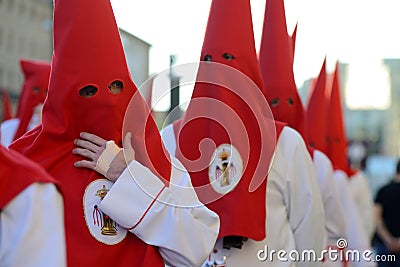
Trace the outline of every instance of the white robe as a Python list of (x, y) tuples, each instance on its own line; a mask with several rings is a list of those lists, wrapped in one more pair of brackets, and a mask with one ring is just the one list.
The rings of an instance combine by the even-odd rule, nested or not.
[[(271, 262), (269, 258), (263, 261), (265, 247), (269, 250), (283, 250), (288, 253), (295, 249), (301, 253), (304, 250), (313, 249), (318, 256), (324, 247), (325, 225), (323, 206), (311, 158), (300, 135), (294, 130), (285, 126), (277, 142), (277, 147), (267, 182), (266, 206), (267, 210), (266, 231), (268, 237), (261, 241), (247, 240), (241, 249), (232, 248), (231, 250), (222, 249), (222, 239), (218, 240), (213, 251), (205, 265), (214, 261), (221, 262), (225, 255), (227, 266), (300, 266), (308, 267), (321, 266), (321, 262), (305, 262), (279, 261), (276, 254)], [(176, 148), (176, 143), (172, 124), (163, 129), (161, 134), (167, 150), (174, 156)]]
[(0, 266), (15, 267), (62, 267), (66, 266), (66, 256), (63, 211), (63, 201), (61, 195), (53, 184), (45, 183), (33, 183), (11, 200), (0, 212)]
[(132, 161), (115, 183), (100, 204), (100, 209), (120, 225), (126, 228), (147, 243), (158, 247), (161, 255), (166, 263), (172, 266), (199, 266), (206, 259), (213, 247), (219, 231), (219, 216), (207, 208), (199, 201), (191, 183), (189, 175), (181, 163), (175, 158), (171, 157), (172, 161), (172, 169), (169, 187), (165, 187), (161, 180), (148, 169), (136, 161)]
[[(314, 165), (325, 212), (325, 219), (326, 239), (327, 237), (325, 248), (331, 247), (335, 247), (338, 239), (345, 237), (345, 221), (340, 202), (340, 196), (335, 187), (335, 182), (333, 174), (334, 173), (332, 164), (328, 157), (325, 154), (318, 150), (314, 150), (313, 161)], [(336, 260), (330, 261), (329, 257), (325, 257), (325, 260), (323, 264), (324, 267), (342, 267), (343, 265), (342, 261)]]
[(340, 195), (341, 204), (342, 210), (344, 214), (345, 220), (345, 234), (344, 238), (346, 239), (348, 245), (347, 248), (348, 250), (357, 251), (360, 253), (360, 260), (356, 260), (349, 262), (349, 267), (353, 266), (356, 267), (372, 267), (377, 265), (373, 262), (369, 262), (363, 259), (362, 254), (367, 250), (372, 250), (366, 232), (365, 232), (361, 221), (361, 217), (359, 213), (349, 188), (349, 180), (346, 173), (340, 170), (335, 170), (334, 175), (336, 189)]
[[(121, 175), (100, 204), (100, 209), (120, 225), (128, 229), (146, 243), (159, 247), (159, 251), (165, 262), (175, 266), (200, 266), (207, 257), (212, 249), (217, 237), (219, 229), (219, 216), (200, 203), (191, 184), (189, 176), (177, 159), (172, 158), (173, 165), (169, 187), (165, 189), (163, 183), (148, 169), (136, 161), (132, 161), (129, 166)], [(41, 184), (32, 186), (7, 206), (1, 213), (0, 228), (0, 266), (65, 267), (65, 250), (63, 208), (62, 200), (60, 194), (54, 199), (55, 192), (48, 192), (48, 188)]]
[(360, 215), (363, 226), (368, 236), (369, 240), (372, 240), (375, 230), (374, 204), (371, 190), (364, 172), (358, 170), (357, 173), (349, 179), (349, 187), (354, 199)]
[[(13, 142), (14, 136), (19, 126), (19, 122), (20, 122), (19, 118), (13, 118), (5, 121), (0, 124), (0, 141), (1, 145), (7, 147)], [(27, 131), (31, 130), (32, 129), (38, 125), (41, 121), (42, 116), (41, 115), (43, 104), (38, 104), (34, 109), (32, 116), (28, 125)]]
[(333, 167), (331, 162), (327, 156), (319, 150), (314, 150), (313, 161), (320, 190), (325, 212), (325, 217), (327, 236), (327, 245), (336, 245), (336, 241), (344, 236), (345, 228), (345, 219), (341, 207), (340, 200), (340, 196), (337, 191), (335, 187), (335, 182), (333, 174)]
[(18, 129), (19, 123), (19, 119), (17, 118), (12, 118), (14, 119), (7, 120), (1, 123), (0, 128), (0, 141), (2, 146), (8, 147), (12, 142), (17, 129)]

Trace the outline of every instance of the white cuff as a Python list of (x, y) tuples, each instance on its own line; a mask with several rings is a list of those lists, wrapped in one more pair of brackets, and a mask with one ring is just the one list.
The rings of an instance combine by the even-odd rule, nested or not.
[(100, 204), (100, 209), (120, 225), (125, 228), (131, 230), (137, 226), (160, 195), (162, 191), (166, 188), (163, 182), (148, 169), (136, 161), (132, 161), (117, 180)]

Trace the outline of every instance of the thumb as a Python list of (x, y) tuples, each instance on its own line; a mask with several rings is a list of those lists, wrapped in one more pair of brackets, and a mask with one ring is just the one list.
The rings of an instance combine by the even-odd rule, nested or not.
[(123, 140), (123, 149), (125, 158), (128, 164), (135, 159), (135, 152), (132, 146), (131, 141), (131, 132), (128, 132), (125, 136)]

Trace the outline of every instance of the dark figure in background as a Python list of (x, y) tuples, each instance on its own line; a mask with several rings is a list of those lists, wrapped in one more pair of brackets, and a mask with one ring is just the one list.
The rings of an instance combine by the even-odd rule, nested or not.
[[(400, 160), (399, 160), (396, 167), (396, 174), (393, 180), (388, 184), (384, 186), (379, 190), (375, 200), (376, 231), (376, 243), (377, 253), (382, 260), (386, 259), (387, 260), (378, 262), (378, 267), (395, 267), (400, 266), (400, 188)], [(389, 261), (389, 255), (395, 255), (396, 260), (390, 259)]]

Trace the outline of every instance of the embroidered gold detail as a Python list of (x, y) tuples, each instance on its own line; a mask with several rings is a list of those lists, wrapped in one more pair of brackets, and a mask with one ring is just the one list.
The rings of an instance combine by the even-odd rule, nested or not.
[[(94, 214), (96, 215), (95, 222), (96, 225), (96, 218), (97, 220), (97, 224), (102, 227), (101, 228), (101, 233), (104, 235), (117, 235), (117, 231), (116, 224), (107, 214), (103, 213), (98, 209), (97, 205), (95, 205), (94, 210)], [(108, 190), (104, 184), (102, 188), (102, 189), (97, 190), (96, 194), (94, 194), (100, 198), (100, 200), (103, 200), (107, 193), (108, 193), (109, 189)], [(101, 221), (97, 218), (101, 217)]]

